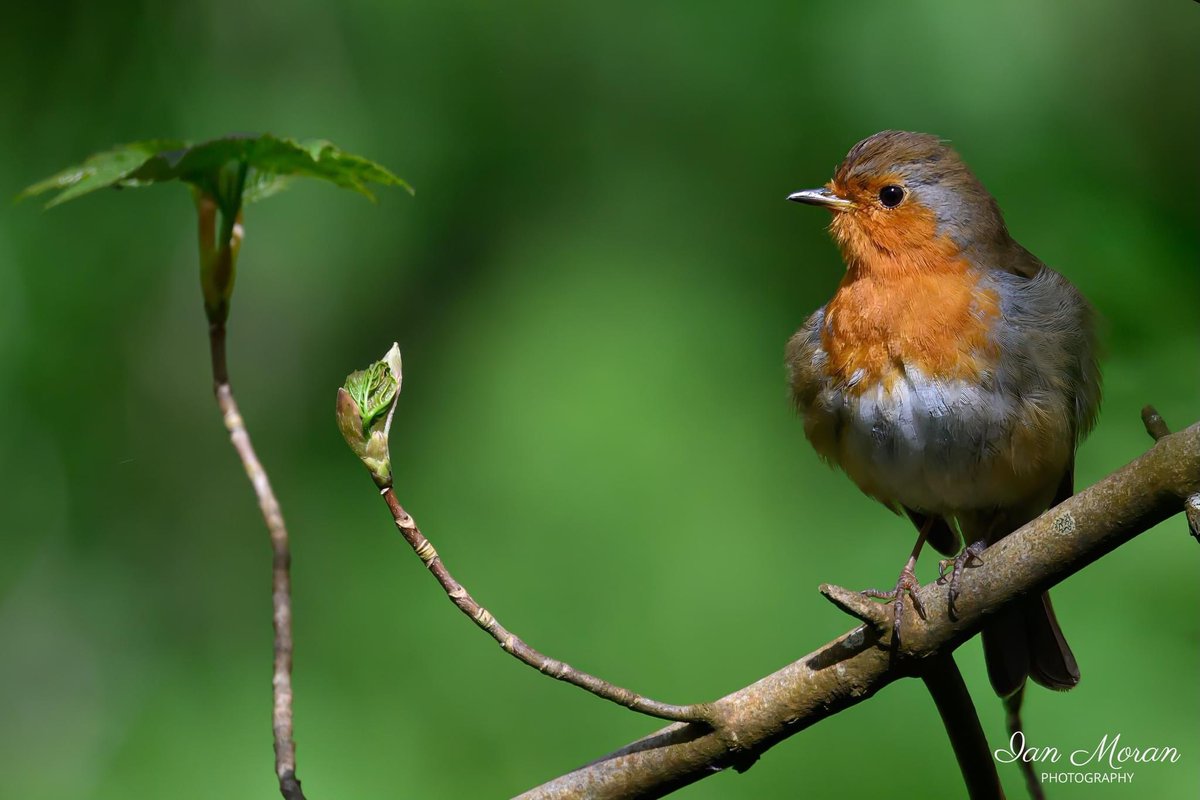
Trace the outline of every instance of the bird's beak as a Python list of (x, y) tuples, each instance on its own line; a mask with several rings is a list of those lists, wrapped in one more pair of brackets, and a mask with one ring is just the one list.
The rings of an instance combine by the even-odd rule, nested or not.
[(801, 191), (790, 194), (787, 198), (789, 201), (806, 204), (826, 207), (833, 211), (843, 211), (853, 207), (853, 202), (838, 195), (827, 188), (821, 188)]

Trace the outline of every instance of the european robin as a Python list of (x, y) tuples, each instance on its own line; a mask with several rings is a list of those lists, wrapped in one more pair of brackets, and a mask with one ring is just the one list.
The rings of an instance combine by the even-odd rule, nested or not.
[[(794, 193), (787, 199), (831, 210), (831, 230), (847, 267), (835, 295), (788, 341), (786, 357), (792, 395), (803, 420), (806, 436), (820, 456), (845, 472), (864, 493), (914, 521), (918, 539), (893, 591), (865, 593), (893, 600), (897, 640), (905, 593), (917, 604), (914, 564), (925, 541), (941, 553), (958, 557), (942, 562), (942, 573), (952, 564), (950, 598), (955, 601), (960, 569), (977, 563), (989, 546), (1072, 494), (1075, 449), (1095, 421), (1101, 393), (1092, 310), (1074, 286), (1011, 238), (997, 204), (954, 150), (933, 135), (885, 130), (854, 145), (825, 187)], [(997, 693), (1018, 703), (1027, 678), (1052, 689), (1065, 690), (1078, 684), (1079, 668), (1056, 619), (1047, 593), (1008, 607), (987, 623), (981, 634), (990, 681)]]

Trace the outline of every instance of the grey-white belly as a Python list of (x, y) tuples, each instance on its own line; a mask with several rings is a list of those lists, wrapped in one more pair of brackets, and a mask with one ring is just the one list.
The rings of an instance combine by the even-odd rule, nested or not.
[(1053, 397), (1021, 398), (958, 379), (950, 380), (927, 379), (915, 370), (908, 370), (886, 389), (881, 382), (860, 393), (839, 387), (826, 387), (806, 413), (809, 436), (825, 456), (836, 462), (865, 492), (889, 504), (902, 504), (914, 509), (945, 514), (1008, 505), (1024, 500), (1054, 478), (1055, 465), (1047, 463), (1046, 452), (1024, 452), (1031, 416), (1055, 415)]

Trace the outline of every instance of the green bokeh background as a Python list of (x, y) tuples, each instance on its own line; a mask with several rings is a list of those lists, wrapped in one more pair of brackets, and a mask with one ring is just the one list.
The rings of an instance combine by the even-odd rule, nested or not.
[[(822, 580), (857, 587), (889, 583), (911, 545), (912, 531), (816, 460), (787, 404), (781, 363), (784, 340), (834, 289), (842, 269), (820, 213), (783, 202), (788, 192), (822, 183), (853, 142), (883, 127), (932, 131), (952, 140), (998, 198), (1018, 239), (1077, 283), (1106, 318), (1106, 400), (1098, 428), (1079, 453), (1078, 484), (1087, 486), (1148, 447), (1137, 410), (1153, 401), (1173, 426), (1194, 422), (1200, 409), (1196, 185), (1200, 7), (1191, 2), (844, 3), (512, 4), (445, 2), (149, 3), (120, 0), (14, 6), (0, 29), (0, 193), (9, 194), (94, 150), (131, 139), (254, 130), (328, 139), (388, 165), (418, 189), (385, 193), (379, 205), (312, 183), (250, 209), (230, 330), (233, 382), (290, 524), (294, 558), (298, 771), (311, 798), (498, 797), (517, 793), (655, 729), (655, 723), (543, 677), (507, 657), (454, 610), (395, 533), (367, 475), (345, 449), (332, 419), (334, 392), (344, 375), (401, 342), (407, 378), (393, 434), (399, 494), (459, 577), (501, 619), (535, 645), (582, 668), (667, 701), (710, 700), (772, 671), (847, 629), (849, 622), (815, 593)], [(95, 196), (43, 215), (32, 203), (0, 210), (0, 534), (0, 796), (15, 798), (268, 798), (276, 794), (271, 766), (269, 548), (254, 501), (212, 404), (190, 197), (173, 186)], [(1134, 785), (1053, 787), (1054, 797), (1185, 797), (1200, 787), (1200, 555), (1177, 517), (1063, 584), (1054, 597), (1085, 676), (1073, 693), (1030, 692), (1026, 717), (1032, 740), (1068, 751), (1119, 733), (1124, 744), (1176, 746), (1179, 763), (1136, 766)], [(962, 785), (934, 709), (919, 683), (908, 680), (778, 746), (745, 775), (719, 774), (680, 792), (679, 797), (961, 797)], [(974, 641), (958, 653), (994, 747), (1005, 737)], [(1001, 768), (1010, 797), (1025, 794), (1015, 768)]]

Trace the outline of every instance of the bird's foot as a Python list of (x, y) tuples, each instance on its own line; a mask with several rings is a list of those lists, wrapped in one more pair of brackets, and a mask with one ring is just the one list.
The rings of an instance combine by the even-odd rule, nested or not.
[(938, 585), (944, 584), (948, 578), (950, 586), (948, 596), (948, 605), (951, 616), (955, 617), (955, 605), (960, 592), (960, 576), (964, 569), (980, 566), (983, 562), (980, 556), (987, 546), (985, 541), (980, 539), (963, 548), (959, 554), (952, 559), (944, 559), (939, 562), (939, 572)]
[(906, 594), (912, 601), (913, 606), (922, 619), (927, 619), (925, 610), (917, 592), (921, 587), (915, 575), (911, 561), (901, 572), (893, 590), (866, 589), (859, 593), (865, 597), (877, 599), (887, 599), (893, 601), (893, 646), (898, 646), (900, 641), (900, 631), (903, 614), (903, 601)]

